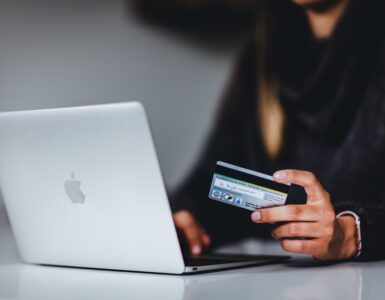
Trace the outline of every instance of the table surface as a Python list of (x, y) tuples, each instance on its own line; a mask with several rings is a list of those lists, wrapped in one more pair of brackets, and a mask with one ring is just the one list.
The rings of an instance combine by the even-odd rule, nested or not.
[[(286, 263), (195, 275), (178, 276), (70, 268), (39, 266), (23, 264), (18, 257), (15, 243), (10, 230), (5, 222), (0, 220), (0, 299), (93, 299), (166, 299), (170, 300), (203, 299), (309, 299), (381, 299), (385, 293), (385, 285), (380, 283), (385, 282), (385, 262), (357, 263), (342, 263), (334, 265), (324, 266), (319, 265), (310, 258), (302, 256), (296, 256)], [(280, 253), (276, 243), (263, 244), (247, 241), (221, 250), (225, 252), (237, 250), (248, 253)]]

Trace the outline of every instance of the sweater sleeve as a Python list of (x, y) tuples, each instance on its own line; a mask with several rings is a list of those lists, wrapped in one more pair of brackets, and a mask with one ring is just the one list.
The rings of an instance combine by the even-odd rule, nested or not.
[(340, 212), (345, 210), (349, 210), (355, 212), (360, 217), (362, 245), (362, 254), (355, 260), (363, 261), (367, 261), (381, 259), (385, 258), (385, 203), (377, 205), (354, 202), (345, 202), (336, 204), (335, 207), (336, 212)]

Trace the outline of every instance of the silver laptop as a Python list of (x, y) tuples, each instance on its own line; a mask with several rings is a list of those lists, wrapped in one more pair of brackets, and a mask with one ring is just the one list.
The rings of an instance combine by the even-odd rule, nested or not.
[(266, 256), (238, 257), (226, 256), (210, 256), (190, 258), (183, 255), (178, 239), (147, 119), (142, 105), (136, 102), (72, 108), (0, 113), (0, 186), (21, 257), (27, 263), (148, 272), (180, 274), (271, 263), (283, 260), (288, 257)]

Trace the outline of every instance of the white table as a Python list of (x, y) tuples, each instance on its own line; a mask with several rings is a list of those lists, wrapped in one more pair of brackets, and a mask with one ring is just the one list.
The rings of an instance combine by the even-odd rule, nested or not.
[[(320, 266), (311, 259), (302, 256), (296, 256), (288, 263), (203, 274), (198, 275), (178, 276), (95, 270), (27, 265), (20, 262), (12, 235), (4, 218), (0, 218), (0, 299), (37, 299), (41, 300), (80, 299), (161, 299), (176, 300), (197, 299), (201, 300), (208, 299), (254, 299), (343, 299), (383, 299), (385, 292), (385, 262), (361, 263), (345, 263), (328, 266)], [(280, 253), (276, 243), (261, 245), (250, 241), (223, 249), (223, 251), (266, 252)]]

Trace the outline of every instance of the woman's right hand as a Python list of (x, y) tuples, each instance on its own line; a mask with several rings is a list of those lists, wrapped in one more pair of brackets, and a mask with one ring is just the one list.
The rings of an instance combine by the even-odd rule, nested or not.
[(181, 210), (174, 213), (173, 217), (175, 225), (178, 231), (182, 233), (188, 245), (191, 255), (200, 255), (204, 249), (210, 245), (210, 237), (202, 227), (196, 220), (192, 213), (187, 210)]

